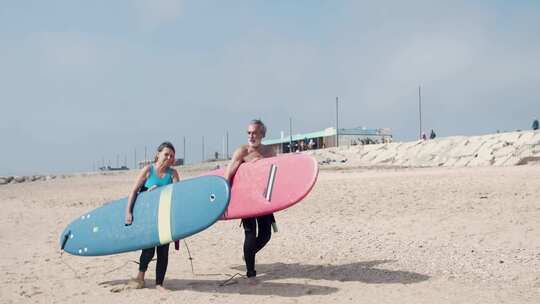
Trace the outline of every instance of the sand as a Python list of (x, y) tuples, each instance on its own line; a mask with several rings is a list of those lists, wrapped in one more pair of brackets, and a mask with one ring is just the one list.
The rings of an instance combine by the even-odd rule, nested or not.
[[(172, 246), (165, 286), (171, 291), (164, 293), (154, 289), (155, 263), (150, 264), (146, 289), (124, 289), (128, 279), (136, 275), (139, 252), (100, 257), (61, 256), (58, 243), (60, 233), (71, 220), (104, 203), (127, 195), (136, 172), (123, 172), (105, 175), (100, 174), (1, 186), (0, 245), (1, 303), (302, 303), (540, 303), (540, 165), (521, 166), (406, 168), (321, 167), (318, 181), (312, 192), (303, 202), (276, 214), (280, 230), (257, 256), (258, 284), (253, 287), (238, 275), (225, 286), (219, 285), (235, 274), (245, 272), (242, 259), (243, 231), (238, 221), (223, 221), (186, 240), (194, 262), (192, 270), (185, 244), (176, 252)], [(185, 171), (179, 167), (182, 176), (196, 175), (198, 171), (192, 168)]]

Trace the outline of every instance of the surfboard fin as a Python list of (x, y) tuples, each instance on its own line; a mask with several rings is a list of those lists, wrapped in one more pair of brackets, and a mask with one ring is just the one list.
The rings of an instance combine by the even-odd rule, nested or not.
[(71, 232), (72, 231), (68, 231), (64, 236), (64, 238), (61, 245), (61, 250), (63, 251), (67, 242), (69, 238), (69, 236)]

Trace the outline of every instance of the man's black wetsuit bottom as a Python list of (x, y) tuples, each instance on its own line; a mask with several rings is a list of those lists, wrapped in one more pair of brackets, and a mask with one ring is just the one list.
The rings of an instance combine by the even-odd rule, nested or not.
[[(272, 224), (275, 220), (273, 214), (252, 218), (242, 219), (242, 224), (244, 228), (245, 235), (244, 248), (243, 247), (247, 273), (247, 277), (256, 277), (255, 264), (255, 254), (259, 251), (267, 244), (271, 237), (271, 228)], [(257, 232), (257, 225), (258, 227), (258, 235)]]

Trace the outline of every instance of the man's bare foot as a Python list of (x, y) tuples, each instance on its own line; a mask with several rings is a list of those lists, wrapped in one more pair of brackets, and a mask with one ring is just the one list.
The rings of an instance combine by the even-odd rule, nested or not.
[(255, 286), (258, 285), (259, 282), (258, 281), (256, 278), (257, 277), (248, 277), (247, 280), (247, 284), (251, 286)]
[(161, 285), (156, 285), (156, 289), (160, 291), (161, 292), (167, 292), (170, 290), (168, 289), (167, 289)]

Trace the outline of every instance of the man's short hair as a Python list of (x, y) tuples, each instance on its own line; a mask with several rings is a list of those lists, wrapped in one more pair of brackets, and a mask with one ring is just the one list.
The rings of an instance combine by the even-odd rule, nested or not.
[(258, 125), (259, 125), (261, 129), (263, 137), (266, 135), (266, 127), (264, 123), (259, 119), (253, 119), (252, 121), (251, 119), (250, 126), (251, 124)]

